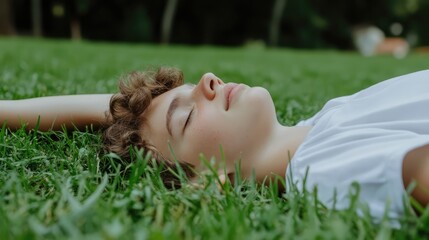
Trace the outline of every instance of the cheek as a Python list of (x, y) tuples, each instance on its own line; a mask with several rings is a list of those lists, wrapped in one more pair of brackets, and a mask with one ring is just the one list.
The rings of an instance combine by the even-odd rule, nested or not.
[(199, 118), (195, 123), (192, 130), (192, 135), (190, 136), (193, 140), (194, 144), (200, 146), (213, 145), (213, 144), (217, 145), (222, 143), (225, 128), (224, 128), (223, 124), (223, 119), (218, 114), (214, 114), (210, 112), (206, 111), (199, 114)]
[(222, 145), (223, 146), (228, 143), (225, 143), (225, 132), (228, 132), (223, 130), (222, 123), (219, 118), (215, 119), (217, 115), (212, 114), (209, 112), (205, 112), (198, 116), (195, 120), (190, 128), (185, 140), (182, 145), (182, 156), (189, 160), (193, 162), (198, 160), (198, 156), (202, 153), (205, 157), (209, 158), (213, 156), (218, 157), (221, 155), (219, 146)]

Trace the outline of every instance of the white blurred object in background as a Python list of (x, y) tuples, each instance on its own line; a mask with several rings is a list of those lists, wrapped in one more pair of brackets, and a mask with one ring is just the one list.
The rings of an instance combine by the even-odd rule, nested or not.
[[(398, 59), (403, 58), (408, 54), (409, 50), (409, 46), (408, 42), (404, 39), (399, 37), (390, 37), (386, 38), (382, 30), (374, 26), (368, 25), (370, 26), (362, 26), (356, 27), (352, 30), (353, 34), (353, 41), (357, 49), (362, 55), (367, 56), (371, 56), (383, 54), (391, 54)], [(398, 35), (402, 33), (402, 27), (399, 23), (395, 23), (391, 25), (391, 30), (393, 34)]]

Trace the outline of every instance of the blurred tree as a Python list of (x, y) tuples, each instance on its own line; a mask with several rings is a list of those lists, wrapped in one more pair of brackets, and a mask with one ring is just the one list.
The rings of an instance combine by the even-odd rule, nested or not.
[(81, 2), (83, 2), (82, 0), (74, 1), (70, 1), (70, 0), (66, 2), (66, 8), (69, 12), (70, 30), (71, 39), (77, 41), (81, 40), (82, 36), (81, 30), (80, 19), (79, 15), (80, 15), (79, 7), (78, 7)]
[[(215, 1), (205, 0), (116, 0), (0, 0), (0, 33), (14, 32), (13, 27), (21, 34), (31, 34), (31, 29), (36, 29), (38, 18), (31, 11), (40, 1), (41, 9), (41, 28), (45, 37), (85, 38), (95, 40), (147, 42), (156, 42), (186, 44), (241, 45), (254, 40), (267, 42), (272, 45), (305, 48), (333, 48), (348, 49), (352, 47), (351, 29), (355, 26), (363, 24), (377, 26), (389, 36), (392, 23), (404, 27), (399, 36), (412, 40), (420, 45), (429, 43), (429, 32), (426, 27), (429, 20), (429, 0), (292, 0), (219, 0)], [(14, 11), (7, 11), (12, 6)]]
[(281, 32), (279, 44), (294, 47), (315, 48), (326, 47), (321, 37), (322, 31), (326, 29), (327, 24), (323, 16), (319, 14), (320, 9), (319, 9), (309, 0), (290, 0), (285, 10), (285, 13), (282, 22)]
[(269, 27), (269, 44), (272, 46), (276, 46), (278, 45), (278, 41), (280, 29), (280, 25), (285, 6), (286, 6), (286, 0), (275, 0), (273, 6), (272, 15)]
[(351, 39), (351, 29), (358, 25), (374, 25), (382, 29), (387, 35), (391, 34), (390, 29), (393, 23), (397, 22), (404, 26), (404, 30), (401, 36), (405, 38), (411, 29), (415, 32), (420, 32), (416, 35), (429, 40), (429, 37), (424, 37), (426, 31), (418, 30), (426, 27), (427, 21), (411, 21), (419, 16), (422, 20), (428, 11), (424, 11), (424, 3), (429, 1), (429, 0), (381, 0), (377, 1), (367, 0), (351, 0), (347, 1), (341, 0), (290, 0), (287, 5), (282, 22), (280, 36), (280, 45), (287, 46), (305, 48), (333, 48), (348, 49), (353, 46)]
[(168, 0), (166, 4), (163, 16), (161, 34), (161, 43), (166, 44), (170, 43), (170, 39), (172, 28), (173, 19), (177, 9), (177, 4), (178, 0)]
[(13, 35), (15, 34), (15, 30), (13, 22), (13, 18), (11, 4), (10, 0), (0, 0), (0, 35)]
[(41, 1), (39, 0), (33, 0), (31, 4), (32, 12), (32, 19), (33, 35), (37, 37), (43, 36), (42, 35), (42, 12)]
[(411, 43), (413, 45), (425, 46), (429, 46), (429, 33), (428, 29), (429, 19), (429, 0), (418, 0), (418, 10), (412, 14), (402, 21), (404, 24), (404, 30), (405, 28), (404, 34)]
[(66, 10), (68, 11), (68, 15), (70, 32), (71, 39), (76, 40), (78, 41), (82, 39), (81, 20), (82, 16), (88, 12), (90, 7), (96, 2), (93, 0), (66, 0), (65, 5)]
[(124, 14), (124, 19), (122, 24), (121, 33), (122, 38), (127, 41), (140, 42), (148, 42), (152, 40), (151, 27), (151, 21), (148, 16), (147, 9), (140, 3), (136, 2), (136, 3), (127, 6), (127, 8), (123, 11), (127, 14)]

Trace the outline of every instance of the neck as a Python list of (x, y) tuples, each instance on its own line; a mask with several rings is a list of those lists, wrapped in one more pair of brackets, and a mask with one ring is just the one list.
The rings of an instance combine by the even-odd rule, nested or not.
[(265, 181), (267, 177), (273, 181), (277, 176), (284, 180), (285, 176), (285, 173), (290, 160), (292, 159), (299, 146), (301, 145), (311, 128), (310, 126), (300, 127), (295, 126), (293, 127), (288, 127), (277, 124), (272, 130), (270, 135), (267, 139), (265, 146), (263, 152), (261, 152), (255, 165), (256, 178), (260, 182)]

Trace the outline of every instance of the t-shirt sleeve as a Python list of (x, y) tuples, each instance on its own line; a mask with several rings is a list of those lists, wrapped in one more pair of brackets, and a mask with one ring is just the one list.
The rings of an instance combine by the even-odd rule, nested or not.
[[(429, 84), (429, 70), (425, 70), (385, 80), (351, 95), (335, 98), (328, 101), (320, 111), (310, 118), (301, 121), (296, 124), (296, 126), (314, 126), (322, 116), (332, 110), (342, 106), (351, 101), (357, 101), (361, 102), (366, 99), (369, 105), (373, 99), (379, 101), (385, 101), (384, 105), (394, 104), (393, 98), (397, 101), (402, 101), (401, 96), (407, 102), (410, 98), (408, 93), (411, 92), (425, 96), (427, 96), (426, 91)], [(357, 108), (354, 108), (353, 111), (361, 111)], [(365, 109), (367, 106), (361, 106)], [(425, 94), (421, 94), (423, 90)]]

